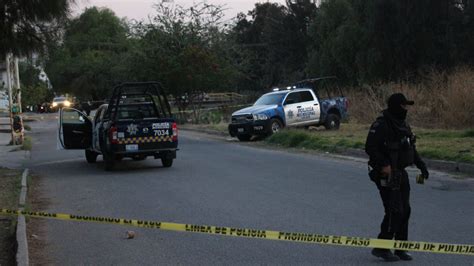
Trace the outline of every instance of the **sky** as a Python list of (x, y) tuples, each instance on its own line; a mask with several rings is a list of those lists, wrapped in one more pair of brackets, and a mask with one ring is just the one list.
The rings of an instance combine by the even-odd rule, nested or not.
[[(74, 15), (78, 15), (87, 7), (93, 6), (106, 7), (114, 11), (117, 16), (121, 17), (125, 17), (138, 20), (147, 19), (149, 14), (153, 13), (153, 4), (163, 0), (77, 0), (73, 7)], [(246, 13), (254, 7), (255, 3), (260, 2), (276, 2), (281, 4), (285, 4), (285, 0), (232, 0), (228, 1), (222, 0), (204, 0), (209, 4), (225, 5), (226, 11), (225, 10), (226, 19), (230, 19), (236, 16), (240, 12)], [(203, 1), (183, 0), (166, 0), (171, 1), (182, 6), (190, 6), (194, 3), (204, 2)]]

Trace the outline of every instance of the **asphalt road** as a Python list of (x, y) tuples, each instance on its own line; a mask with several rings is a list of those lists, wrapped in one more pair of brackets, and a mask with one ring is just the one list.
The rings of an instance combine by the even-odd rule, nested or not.
[[(180, 132), (180, 151), (172, 168), (162, 168), (159, 160), (149, 159), (143, 162), (123, 161), (115, 172), (104, 172), (101, 157), (96, 164), (87, 164), (82, 151), (57, 150), (56, 139), (57, 122), (53, 119), (32, 123), (34, 146), (29, 167), (38, 178), (43, 195), (49, 199), (50, 204), (45, 211), (95, 216), (105, 216), (187, 223), (367, 237), (376, 237), (383, 212), (377, 189), (368, 179), (366, 165), (360, 162), (315, 155), (294, 153), (258, 148), (219, 138), (185, 131)], [(146, 265), (151, 264), (294, 264), (361, 265), (386, 264), (370, 255), (370, 249), (340, 247), (224, 237), (87, 223), (46, 220), (47, 244), (45, 252), (54, 263), (63, 265), (90, 264)], [(426, 185), (416, 185), (413, 179), (416, 172), (412, 172), (412, 214), (410, 232), (410, 240), (474, 244), (474, 179), (457, 180), (441, 173), (434, 173)], [(414, 253), (414, 261), (410, 263), (397, 262), (397, 265), (474, 265), (474, 257), (420, 253)], [(137, 237), (131, 240), (124, 239), (126, 230), (135, 230)]]

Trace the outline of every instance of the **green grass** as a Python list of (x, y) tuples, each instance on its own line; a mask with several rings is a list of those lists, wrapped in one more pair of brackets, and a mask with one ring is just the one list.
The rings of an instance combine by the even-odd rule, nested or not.
[(23, 142), (22, 147), (21, 145), (21, 150), (26, 150), (31, 151), (32, 147), (32, 141), (30, 137), (26, 136), (25, 135)]
[[(267, 144), (290, 148), (295, 148), (333, 152), (339, 152), (350, 148), (355, 149), (363, 149), (369, 128), (370, 126), (350, 123), (341, 125), (341, 129), (337, 131), (327, 131), (321, 128), (314, 130), (290, 129), (271, 136), (265, 140)], [(420, 154), (424, 158), (437, 159), (462, 162), (474, 163), (474, 130), (435, 130), (415, 128), (414, 131), (417, 136), (417, 148)]]
[(226, 133), (228, 132), (228, 124), (226, 123), (220, 122), (222, 123), (212, 124), (186, 124), (185, 127), (199, 129), (213, 130), (216, 131)]
[(16, 208), (18, 200), (19, 193), (21, 189), (21, 171), (12, 169), (0, 168), (0, 202), (2, 203), (2, 207), (7, 208)]
[[(325, 152), (340, 152), (350, 148), (363, 150), (370, 125), (350, 123), (343, 123), (339, 131), (328, 131), (321, 127), (317, 128), (311, 127), (311, 130), (295, 129), (288, 129), (267, 138), (265, 143), (282, 147), (324, 151)], [(428, 129), (417, 128), (412, 129), (417, 136), (417, 150), (423, 158), (437, 159), (444, 160), (462, 162), (474, 163), (474, 129), (458, 130)], [(189, 125), (198, 129), (209, 129), (226, 133), (228, 124), (223, 122), (215, 124), (209, 124)]]

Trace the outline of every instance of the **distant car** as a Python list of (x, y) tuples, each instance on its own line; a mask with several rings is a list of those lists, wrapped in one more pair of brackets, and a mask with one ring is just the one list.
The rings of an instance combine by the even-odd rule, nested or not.
[(331, 78), (322, 78), (303, 80), (282, 90), (277, 89), (273, 92), (265, 94), (258, 99), (253, 106), (242, 109), (237, 111), (232, 114), (232, 120), (228, 127), (230, 135), (237, 138), (241, 141), (248, 141), (254, 136), (267, 136), (277, 132), (284, 127), (300, 127), (318, 126), (322, 125), (329, 130), (339, 130), (340, 122), (347, 117), (348, 101), (340, 92), (340, 96), (324, 98), (320, 97), (323, 87), (318, 85)]
[(72, 103), (67, 97), (61, 96), (59, 97), (55, 97), (52, 102), (51, 107), (52, 110), (56, 110), (60, 109), (64, 107), (69, 107), (73, 104)]
[(47, 113), (51, 112), (51, 104), (49, 102), (45, 102), (41, 104), (38, 104), (36, 108), (37, 113)]

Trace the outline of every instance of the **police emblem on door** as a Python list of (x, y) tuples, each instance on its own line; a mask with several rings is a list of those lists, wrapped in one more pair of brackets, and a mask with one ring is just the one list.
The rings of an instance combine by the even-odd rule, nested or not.
[(131, 135), (136, 135), (138, 130), (138, 129), (137, 125), (132, 123), (133, 124), (128, 125), (127, 128), (127, 132)]
[(289, 110), (287, 114), (289, 119), (292, 119), (294, 117), (294, 113), (291, 109), (290, 112)]

